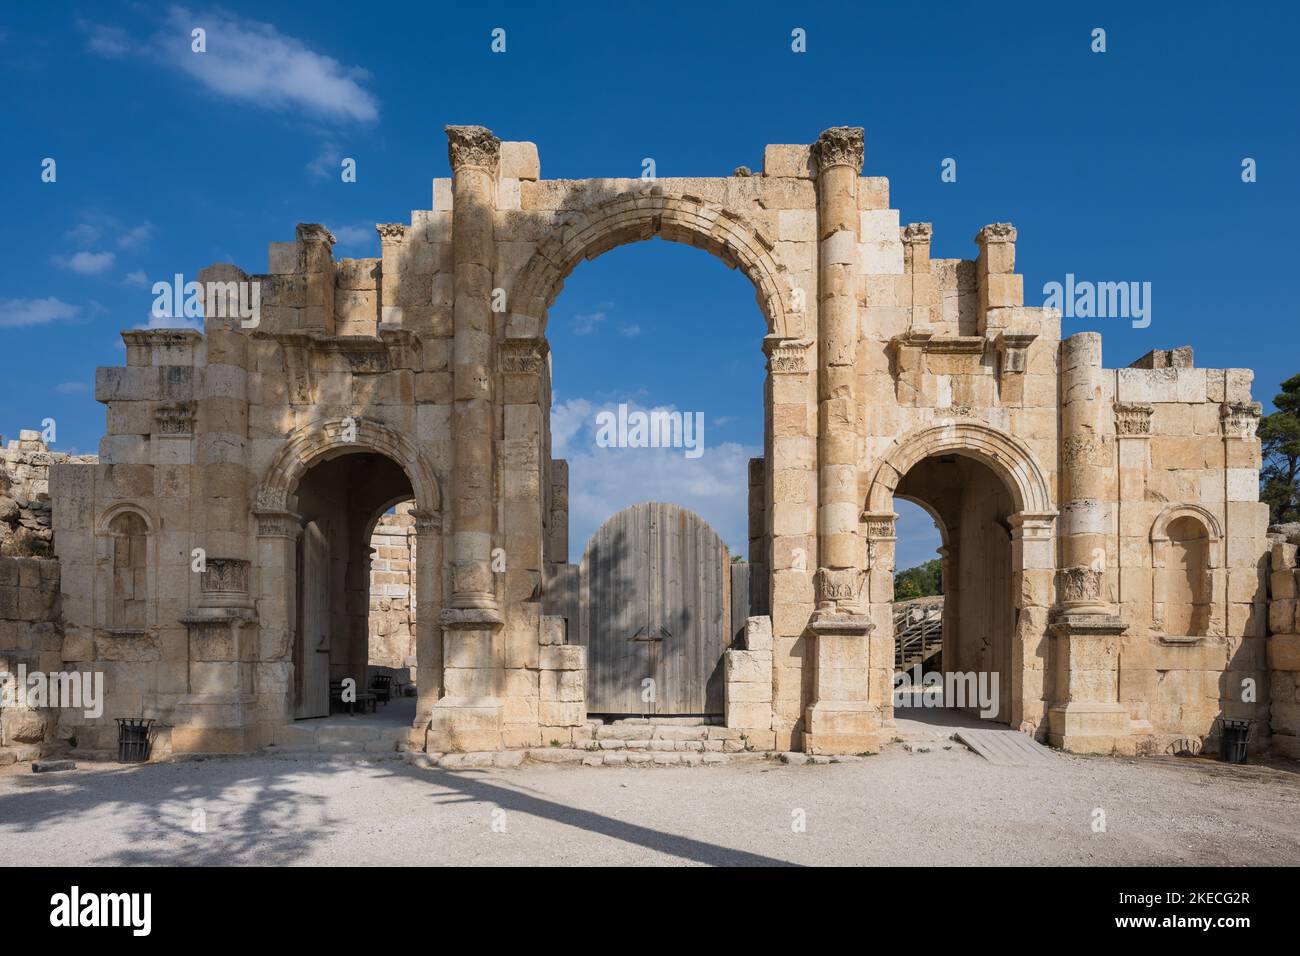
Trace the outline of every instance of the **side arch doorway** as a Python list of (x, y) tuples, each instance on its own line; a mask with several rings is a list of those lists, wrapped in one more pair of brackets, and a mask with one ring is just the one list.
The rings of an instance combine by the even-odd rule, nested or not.
[(731, 558), (719, 535), (699, 515), (675, 505), (648, 501), (618, 512), (603, 524), (588, 543), (578, 570), (577, 628), (570, 617), (570, 640), (588, 647), (588, 713), (602, 715), (710, 715), (723, 713), (723, 654), (730, 641)]

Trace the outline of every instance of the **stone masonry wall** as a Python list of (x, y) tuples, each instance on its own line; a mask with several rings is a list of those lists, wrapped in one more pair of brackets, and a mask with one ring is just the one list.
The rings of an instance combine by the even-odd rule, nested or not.
[(416, 548), (414, 506), (410, 501), (397, 505), (395, 513), (382, 515), (372, 534), (370, 545), (372, 551), (369, 598), (369, 665), (394, 669), (410, 668), (413, 679), (416, 673), (415, 616)]
[(1297, 618), (1300, 573), (1297, 555), (1300, 548), (1300, 524), (1271, 529), (1270, 538), (1272, 543), (1270, 585), (1268, 656), (1271, 743), (1275, 751), (1300, 760), (1300, 622)]
[(51, 558), (2, 556), (0, 560), (0, 675), (9, 675), (0, 691), (0, 766), (18, 760), (31, 760), (41, 755), (43, 745), (56, 729), (57, 721), (52, 719), (50, 711), (19, 706), (14, 690), (20, 666), (25, 666), (27, 672), (60, 670), (62, 635), (59, 610), (59, 563)]

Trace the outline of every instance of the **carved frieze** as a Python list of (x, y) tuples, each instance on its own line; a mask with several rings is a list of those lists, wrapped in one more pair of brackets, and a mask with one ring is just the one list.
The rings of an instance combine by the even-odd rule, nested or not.
[(195, 413), (195, 402), (188, 402), (168, 403), (160, 404), (155, 407), (155, 418), (158, 434), (163, 435), (190, 435), (193, 431), (193, 421)]
[(1243, 440), (1252, 440), (1256, 437), (1259, 420), (1262, 412), (1262, 405), (1256, 401), (1246, 403), (1222, 403), (1220, 413), (1223, 436), (1227, 438), (1235, 438)]
[(810, 360), (812, 342), (808, 340), (770, 338), (764, 341), (763, 347), (768, 357), (768, 368), (773, 373), (796, 374), (812, 371)]
[(1136, 403), (1115, 403), (1114, 408), (1117, 435), (1124, 437), (1134, 437), (1149, 436), (1151, 432), (1151, 420), (1154, 408), (1152, 404)]

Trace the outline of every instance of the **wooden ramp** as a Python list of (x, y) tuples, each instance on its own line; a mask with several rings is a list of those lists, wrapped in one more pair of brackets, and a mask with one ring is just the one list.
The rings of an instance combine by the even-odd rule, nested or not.
[(1010, 729), (969, 729), (963, 728), (955, 732), (954, 737), (973, 751), (997, 766), (1049, 766), (1057, 763), (1056, 755), (1052, 751), (1026, 734)]

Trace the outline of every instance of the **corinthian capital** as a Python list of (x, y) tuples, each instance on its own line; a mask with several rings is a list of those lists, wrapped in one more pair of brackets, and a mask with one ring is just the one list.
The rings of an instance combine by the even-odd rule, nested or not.
[(857, 174), (861, 172), (864, 154), (864, 129), (859, 127), (834, 127), (824, 131), (812, 146), (810, 151), (820, 173), (834, 166), (845, 165), (852, 167)]
[(501, 140), (485, 127), (473, 125), (467, 126), (449, 126), (445, 127), (449, 143), (449, 158), (453, 170), (476, 167), (495, 172), (498, 166)]

